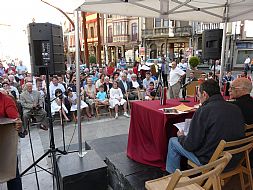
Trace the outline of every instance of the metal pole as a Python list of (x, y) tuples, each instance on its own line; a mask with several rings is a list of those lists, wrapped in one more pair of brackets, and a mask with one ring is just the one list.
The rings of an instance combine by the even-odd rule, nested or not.
[(82, 150), (82, 139), (81, 122), (81, 114), (80, 105), (81, 101), (80, 92), (80, 59), (79, 42), (79, 12), (77, 9), (75, 12), (75, 53), (76, 71), (76, 84), (77, 102), (77, 121), (78, 133), (78, 137), (79, 151), (78, 153), (79, 157), (83, 157), (84, 155), (83, 151)]
[(222, 83), (223, 73), (225, 62), (225, 54), (226, 38), (227, 25), (228, 15), (228, 6), (226, 2), (225, 8), (224, 23), (223, 34), (222, 41), (222, 45), (221, 60), (221, 66), (219, 80), (219, 85), (221, 86)]

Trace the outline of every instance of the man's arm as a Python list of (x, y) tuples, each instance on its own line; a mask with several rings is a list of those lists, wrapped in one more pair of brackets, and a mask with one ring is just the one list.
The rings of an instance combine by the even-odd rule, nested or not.
[(205, 135), (205, 128), (204, 126), (206, 122), (204, 119), (207, 117), (203, 117), (203, 113), (200, 112), (202, 112), (201, 109), (196, 111), (193, 117), (190, 125), (189, 132), (187, 136), (181, 135), (178, 138), (179, 141), (182, 146), (187, 150), (191, 152), (193, 152), (197, 150), (201, 147), (204, 140)]

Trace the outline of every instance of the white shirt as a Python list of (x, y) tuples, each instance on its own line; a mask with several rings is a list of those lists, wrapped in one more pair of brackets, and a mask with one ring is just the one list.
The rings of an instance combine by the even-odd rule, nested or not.
[(250, 63), (250, 59), (251, 58), (247, 57), (244, 63), (245, 64), (249, 64)]
[(61, 89), (62, 93), (66, 92), (65, 91), (65, 89), (63, 85), (59, 83), (58, 84), (56, 87), (52, 82), (49, 87), (50, 93), (50, 98), (55, 98), (55, 90), (57, 89)]
[(186, 73), (177, 67), (174, 69), (171, 68), (170, 74), (170, 78), (169, 82), (170, 86), (173, 86), (174, 85), (179, 81), (180, 77), (184, 75)]
[(132, 86), (135, 88), (139, 88), (139, 83), (136, 81), (132, 81)]
[(123, 98), (123, 96), (122, 92), (120, 88), (114, 89), (116, 88), (111, 88), (110, 91), (110, 99), (114, 99)]
[(187, 62), (183, 63), (180, 62), (178, 65), (178, 66), (181, 70), (186, 71), (188, 67), (188, 63)]

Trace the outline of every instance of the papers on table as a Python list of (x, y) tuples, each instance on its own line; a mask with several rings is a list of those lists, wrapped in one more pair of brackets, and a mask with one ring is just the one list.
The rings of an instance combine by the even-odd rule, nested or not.
[(181, 104), (175, 107), (172, 108), (179, 110), (178, 111), (186, 112), (190, 111), (194, 109), (194, 107), (190, 107), (185, 105), (186, 104), (181, 103)]
[(158, 109), (164, 111), (164, 114), (179, 114), (186, 113), (193, 110), (194, 109), (195, 109), (194, 107), (190, 107), (185, 105), (183, 103), (179, 105), (174, 107), (168, 108), (164, 108)]
[(188, 134), (191, 121), (191, 119), (185, 119), (185, 122), (182, 122), (174, 124), (179, 130), (179, 131), (183, 131), (185, 136), (186, 135)]

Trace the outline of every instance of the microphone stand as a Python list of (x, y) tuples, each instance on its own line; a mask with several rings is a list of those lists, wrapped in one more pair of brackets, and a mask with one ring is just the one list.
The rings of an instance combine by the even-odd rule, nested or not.
[[(66, 155), (67, 154), (65, 142), (65, 128), (63, 118), (63, 113), (61, 115), (61, 125), (62, 129), (63, 143), (63, 151)], [(59, 97), (60, 101), (61, 112), (63, 112), (63, 105), (62, 107), (63, 102), (62, 104), (63, 98), (63, 94)]]

